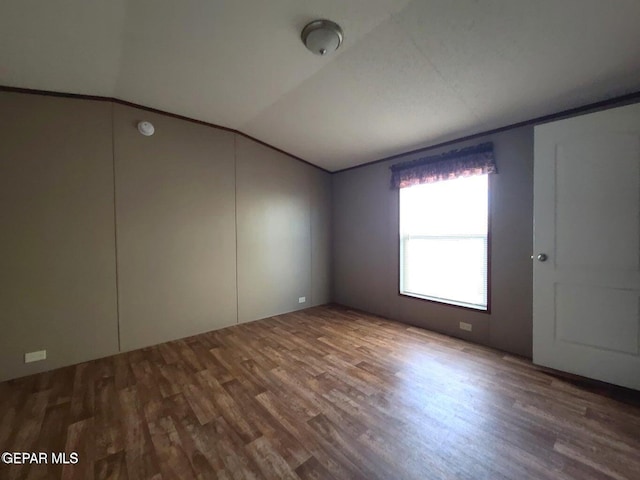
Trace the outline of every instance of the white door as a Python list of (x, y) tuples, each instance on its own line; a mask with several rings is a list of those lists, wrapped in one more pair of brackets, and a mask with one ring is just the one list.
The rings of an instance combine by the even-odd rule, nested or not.
[(535, 128), (534, 225), (533, 363), (640, 390), (640, 103), (542, 125)]

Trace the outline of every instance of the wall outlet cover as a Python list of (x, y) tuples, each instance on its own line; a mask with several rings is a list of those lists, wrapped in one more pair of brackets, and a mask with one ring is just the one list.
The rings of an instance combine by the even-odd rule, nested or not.
[(472, 331), (472, 324), (464, 322), (460, 322), (459, 324), (459, 328), (462, 330), (467, 331)]
[(305, 303), (306, 301), (306, 297), (299, 297), (298, 302), (301, 303)]
[(43, 360), (47, 359), (46, 350), (40, 350), (42, 351), (37, 351), (33, 352), (25, 353), (25, 357), (24, 359), (25, 363), (29, 363)]

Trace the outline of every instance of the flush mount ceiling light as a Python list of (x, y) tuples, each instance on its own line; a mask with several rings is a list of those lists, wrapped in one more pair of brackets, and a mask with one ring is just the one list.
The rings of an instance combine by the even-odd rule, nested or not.
[(322, 19), (324, 20), (316, 20), (311, 22), (304, 27), (301, 34), (301, 38), (306, 47), (313, 53), (317, 55), (326, 55), (338, 49), (343, 40), (343, 32), (340, 26), (334, 22)]

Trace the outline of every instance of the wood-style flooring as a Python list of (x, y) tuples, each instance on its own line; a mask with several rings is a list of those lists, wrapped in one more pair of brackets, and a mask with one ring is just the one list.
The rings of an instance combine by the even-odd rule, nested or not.
[(640, 479), (640, 405), (638, 392), (582, 385), (540, 370), (524, 359), (341, 307), (326, 306), (271, 318), (0, 384), (0, 451), (78, 452), (77, 465), (0, 465), (0, 479), (68, 478), (73, 479), (348, 479), (555, 479)]

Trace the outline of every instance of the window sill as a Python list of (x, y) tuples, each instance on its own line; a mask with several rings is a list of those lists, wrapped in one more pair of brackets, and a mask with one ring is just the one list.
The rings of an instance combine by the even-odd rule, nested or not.
[(466, 310), (484, 314), (490, 314), (490, 304), (485, 308), (476, 306), (472, 306), (468, 304), (458, 303), (448, 300), (437, 299), (433, 298), (405, 292), (398, 292), (398, 296), (406, 297), (443, 306), (452, 307)]

